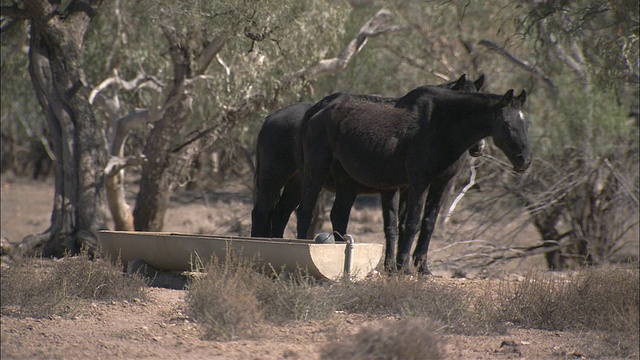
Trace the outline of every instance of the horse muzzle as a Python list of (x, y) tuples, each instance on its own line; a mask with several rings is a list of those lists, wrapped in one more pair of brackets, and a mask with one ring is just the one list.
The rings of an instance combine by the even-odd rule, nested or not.
[(523, 155), (517, 155), (514, 160), (513, 163), (514, 171), (518, 173), (524, 173), (529, 167), (531, 163), (531, 159), (530, 157), (526, 157)]

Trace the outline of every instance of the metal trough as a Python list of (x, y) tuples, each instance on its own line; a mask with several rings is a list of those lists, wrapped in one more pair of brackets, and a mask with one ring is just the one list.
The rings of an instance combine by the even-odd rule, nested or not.
[[(181, 233), (101, 231), (98, 236), (102, 251), (113, 259), (120, 259), (124, 264), (139, 259), (157, 269), (167, 271), (188, 271), (193, 269), (195, 258), (206, 262), (214, 255), (223, 261), (229, 249), (236, 255), (257, 259), (258, 265), (267, 265), (277, 271), (284, 269), (293, 270), (297, 268), (304, 270), (310, 275), (320, 279), (338, 280), (348, 272), (351, 279), (358, 280), (362, 279), (375, 269), (381, 259), (383, 250), (382, 244), (364, 243), (354, 244), (351, 250), (346, 243), (328, 244), (317, 244), (310, 240), (299, 240), (237, 237), (214, 235), (198, 235)], [(350, 259), (344, 253), (351, 253)]]

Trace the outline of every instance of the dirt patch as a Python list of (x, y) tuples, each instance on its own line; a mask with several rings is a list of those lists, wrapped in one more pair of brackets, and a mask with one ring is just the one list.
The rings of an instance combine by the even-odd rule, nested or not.
[[(202, 340), (202, 333), (198, 325), (185, 315), (184, 302), (185, 291), (153, 287), (148, 289), (149, 301), (115, 302), (95, 302), (87, 309), (68, 318), (54, 316), (46, 319), (20, 318), (5, 315), (1, 317), (2, 359), (47, 358), (152, 358), (171, 359), (182, 358), (233, 359), (319, 359), (322, 347), (331, 341), (351, 336), (364, 326), (399, 320), (393, 317), (338, 313), (329, 320), (305, 322), (293, 322), (282, 325), (262, 325), (254, 330), (251, 339), (225, 342)], [(519, 329), (507, 323), (507, 335), (491, 336), (443, 335), (445, 358), (496, 359), (531, 358), (553, 358), (576, 359), (601, 356), (610, 357), (593, 348), (602, 335), (592, 332), (565, 332)], [(167, 214), (166, 231), (248, 234), (251, 204), (248, 191), (242, 190), (235, 196), (231, 193), (178, 193)], [(1, 186), (2, 236), (16, 243), (26, 235), (45, 231), (48, 225), (53, 195), (52, 181), (39, 182), (23, 179), (8, 179), (3, 177)], [(517, 282), (523, 279), (517, 273), (536, 268), (544, 270), (544, 263), (541, 257), (507, 263), (493, 269), (492, 276), (484, 275), (485, 279), (453, 279), (442, 259), (465, 250), (457, 247), (454, 251), (446, 247), (449, 241), (445, 235), (434, 238), (432, 249), (444, 249), (433, 253), (432, 261), (436, 265), (432, 270), (443, 277), (436, 280), (472, 291), (480, 296), (497, 289), (505, 282)], [(358, 209), (353, 226), (359, 241), (382, 242), (380, 210)], [(521, 238), (522, 243), (533, 240)]]

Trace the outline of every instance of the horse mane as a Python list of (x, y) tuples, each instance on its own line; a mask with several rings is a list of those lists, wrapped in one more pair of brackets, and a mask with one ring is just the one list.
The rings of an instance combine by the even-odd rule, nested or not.
[(488, 101), (492, 105), (498, 104), (502, 100), (503, 96), (489, 93), (469, 92), (458, 91), (438, 86), (421, 86), (412, 90), (397, 101), (396, 107), (408, 109), (413, 108), (422, 104), (429, 98), (437, 98), (446, 102), (447, 100), (456, 101), (466, 101), (470, 104), (486, 105)]

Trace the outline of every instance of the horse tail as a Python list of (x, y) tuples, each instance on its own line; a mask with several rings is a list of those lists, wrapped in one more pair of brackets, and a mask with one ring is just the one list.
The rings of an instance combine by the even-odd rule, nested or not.
[(256, 154), (255, 166), (254, 177), (254, 184), (252, 198), (253, 204), (255, 205), (257, 200), (257, 196), (259, 189), (260, 184), (259, 183), (259, 176), (258, 176), (260, 169), (260, 163), (258, 151), (257, 149)]
[(260, 183), (260, 174), (261, 160), (260, 162), (261, 155), (260, 132), (257, 141), (256, 151), (255, 158), (254, 179), (254, 184), (252, 198), (254, 207), (255, 207), (260, 189), (261, 184)]
[(310, 108), (306, 111), (303, 119), (303, 123), (312, 117), (330, 103), (340, 96), (347, 94), (342, 92), (338, 92), (327, 96), (316, 103)]

